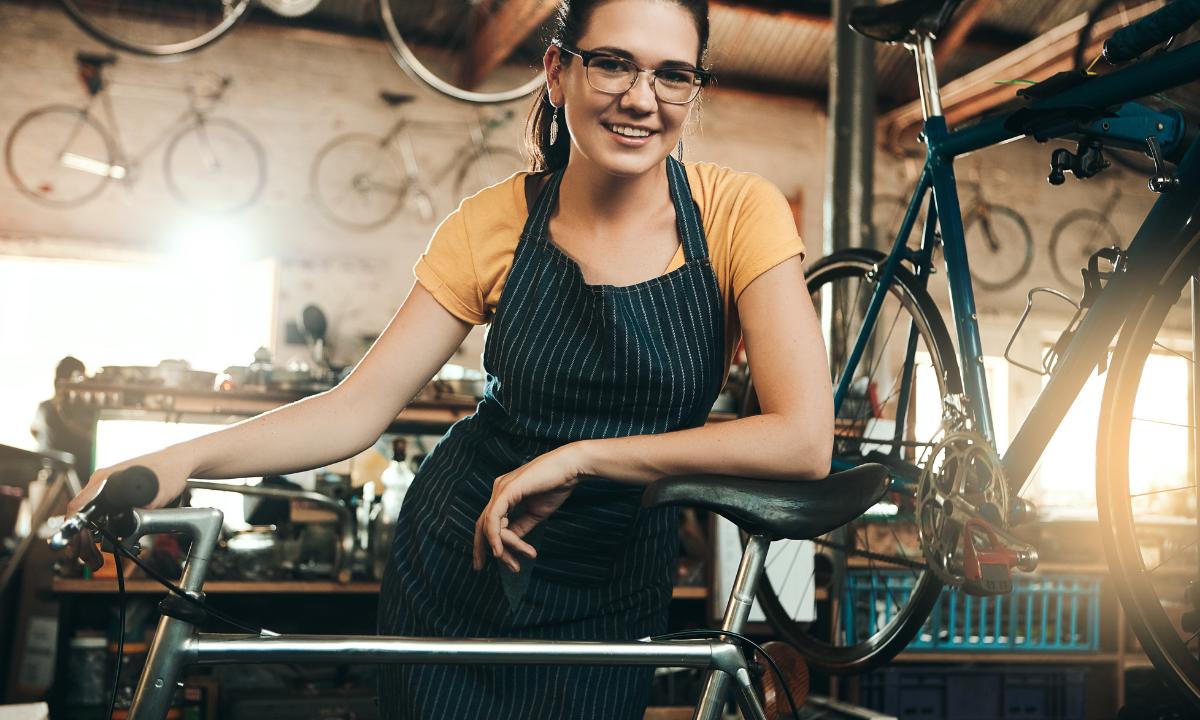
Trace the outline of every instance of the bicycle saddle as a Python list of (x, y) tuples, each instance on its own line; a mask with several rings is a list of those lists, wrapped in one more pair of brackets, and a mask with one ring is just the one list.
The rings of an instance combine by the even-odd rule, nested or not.
[(416, 96), (409, 94), (387, 92), (383, 90), (380, 94), (381, 99), (391, 107), (396, 107), (414, 100)]
[(710, 510), (732, 521), (748, 533), (765, 535), (773, 539), (810, 539), (834, 530), (861, 515), (883, 496), (889, 484), (888, 470), (882, 465), (869, 463), (852, 469), (832, 474), (819, 481), (782, 481), (711, 475), (690, 475), (663, 478), (651, 484), (643, 495), (643, 507), (689, 506)]
[(113, 54), (98, 54), (86, 52), (77, 52), (76, 57), (77, 63), (100, 67), (117, 62), (117, 56)]
[(907, 42), (922, 34), (937, 36), (945, 26), (962, 0), (900, 0), (884, 6), (862, 5), (851, 9), (848, 22), (852, 29), (865, 36), (886, 43)]

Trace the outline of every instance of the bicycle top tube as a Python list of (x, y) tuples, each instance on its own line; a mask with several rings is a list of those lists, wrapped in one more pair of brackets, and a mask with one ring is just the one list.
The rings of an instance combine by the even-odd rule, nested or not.
[(1090, 114), (1097, 116), (1103, 110), (1200, 79), (1200, 42), (1157, 56), (1107, 75), (1092, 78), (1068, 88), (1061, 92), (1032, 101), (1029, 106), (989, 118), (968, 126), (927, 138), (930, 152), (947, 159), (1028, 135), (1033, 135), (1041, 140), (1071, 131), (1074, 117), (1083, 118)]

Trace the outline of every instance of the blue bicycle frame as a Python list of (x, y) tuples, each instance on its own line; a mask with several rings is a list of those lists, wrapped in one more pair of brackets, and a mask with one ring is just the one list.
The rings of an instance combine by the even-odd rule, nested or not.
[[(1061, 92), (1034, 100), (1026, 107), (950, 132), (941, 111), (932, 66), (932, 47), (928, 38), (915, 49), (926, 115), (923, 134), (928, 156), (892, 247), (878, 274), (878, 281), (867, 308), (862, 327), (835, 392), (835, 408), (841, 408), (893, 278), (902, 261), (911, 263), (920, 279), (928, 278), (940, 228), (965, 397), (962, 402), (977, 431), (994, 444), (995, 439), (953, 162), (956, 157), (1030, 135), (1039, 140), (1087, 137), (1124, 147), (1145, 147), (1147, 138), (1154, 135), (1167, 157), (1178, 158), (1185, 147), (1183, 118), (1177, 112), (1159, 113), (1131, 101), (1200, 79), (1200, 43), (1195, 43), (1105, 76), (1088, 79)], [(1125, 267), (1108, 282), (1082, 320), (1047, 384), (1001, 460), (1012, 492), (1020, 492), (1054, 432), (1089, 376), (1103, 359), (1134, 302), (1154, 292), (1149, 282), (1155, 282), (1165, 264), (1178, 256), (1183, 244), (1200, 237), (1200, 138), (1192, 142), (1176, 166), (1177, 186), (1159, 197), (1127, 249)], [(928, 192), (933, 191), (920, 249), (909, 248), (908, 241)], [(906, 377), (899, 394), (899, 417), (904, 417), (913, 392)], [(911, 332), (904, 366), (914, 363), (916, 333)], [(1095, 108), (1120, 108), (1114, 113), (1096, 113)]]

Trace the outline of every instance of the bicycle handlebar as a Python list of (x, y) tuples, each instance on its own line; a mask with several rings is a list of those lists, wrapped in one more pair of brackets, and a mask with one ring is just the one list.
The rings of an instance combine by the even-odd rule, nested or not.
[(115, 472), (109, 477), (96, 497), (81, 510), (68, 518), (48, 541), (50, 547), (56, 550), (65, 549), (73, 537), (83, 530), (92, 519), (103, 516), (116, 519), (126, 516), (135, 508), (144, 506), (153, 500), (158, 490), (158, 481), (154, 472), (143, 466), (134, 466)]
[(1132, 60), (1153, 47), (1186, 30), (1200, 20), (1200, 0), (1175, 0), (1128, 26), (1117, 31), (1104, 43), (1103, 56), (1108, 63), (1117, 64)]

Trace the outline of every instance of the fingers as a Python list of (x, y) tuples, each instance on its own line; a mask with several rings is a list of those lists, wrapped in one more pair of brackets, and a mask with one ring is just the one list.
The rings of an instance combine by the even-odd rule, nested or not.
[(506, 528), (501, 533), (501, 537), (506, 549), (520, 553), (531, 560), (537, 558), (537, 550), (531, 545), (526, 542), (518, 535), (511, 530)]

